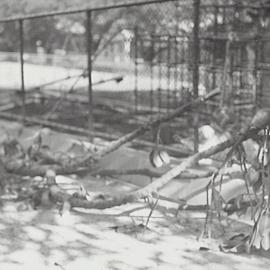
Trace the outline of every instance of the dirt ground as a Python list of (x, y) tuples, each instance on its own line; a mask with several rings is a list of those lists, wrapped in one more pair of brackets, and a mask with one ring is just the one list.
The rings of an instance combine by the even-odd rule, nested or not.
[[(5, 200), (1, 206), (0, 225), (1, 229), (0, 258), (0, 269), (60, 269), (64, 270), (79, 269), (210, 269), (269, 269), (269, 253), (259, 251), (248, 254), (226, 254), (221, 252), (218, 247), (224, 239), (239, 233), (249, 233), (251, 226), (228, 219), (225, 225), (225, 234), (221, 232), (220, 224), (215, 222), (212, 227), (213, 239), (209, 241), (198, 240), (203, 228), (205, 213), (181, 211), (177, 217), (169, 210), (177, 206), (171, 203), (160, 202), (149, 221), (147, 230), (141, 224), (145, 225), (150, 211), (149, 207), (143, 202), (128, 204), (104, 210), (95, 210), (75, 209), (61, 216), (56, 206), (34, 210), (28, 207), (27, 202), (16, 202)], [(100, 193), (119, 193), (128, 192), (146, 184), (152, 180), (144, 176), (133, 176), (117, 178), (107, 177), (103, 178), (86, 175), (82, 177), (73, 176), (57, 176), (57, 183), (68, 192), (74, 192), (82, 184), (89, 192)], [(137, 168), (148, 166), (145, 157), (146, 153), (125, 148), (119, 152), (103, 159), (98, 165), (113, 169), (118, 166)], [(179, 182), (175, 181), (163, 189), (162, 194), (173, 197), (185, 192), (184, 185), (199, 185), (197, 181), (183, 179)], [(59, 151), (66, 151), (70, 142), (74, 142), (74, 137), (66, 134), (54, 133), (48, 140), (53, 148), (57, 146)], [(1, 120), (1, 131), (9, 129), (10, 134), (14, 134), (18, 128), (18, 124)], [(25, 143), (37, 129), (29, 128), (22, 133), (25, 137), (21, 138)], [(200, 250), (201, 247), (208, 247), (210, 250)]]
[[(206, 244), (196, 240), (202, 228), (202, 216), (192, 217), (182, 212), (177, 219), (170, 215), (165, 215), (156, 211), (149, 224), (150, 230), (135, 230), (134, 224), (144, 223), (150, 209), (145, 209), (143, 204), (132, 204), (101, 211), (87, 211), (79, 212), (75, 210), (65, 216), (59, 216), (57, 209), (44, 209), (19, 212), (13, 202), (4, 206), (1, 211), (1, 220), (0, 269), (114, 269), (239, 269), (269, 269), (269, 259), (263, 255), (238, 255), (221, 253), (217, 247), (220, 238), (212, 242), (210, 251), (202, 251), (198, 249)], [(112, 226), (122, 226), (127, 224), (127, 228), (119, 227), (118, 231)], [(128, 212), (137, 208), (142, 209), (132, 212), (128, 218)]]

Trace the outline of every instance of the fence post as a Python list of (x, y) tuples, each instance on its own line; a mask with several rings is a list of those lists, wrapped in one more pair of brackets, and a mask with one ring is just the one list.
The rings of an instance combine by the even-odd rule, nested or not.
[[(180, 18), (179, 11), (179, 4), (181, 4), (177, 1), (175, 1), (175, 23), (176, 21), (175, 27), (175, 31), (174, 50), (174, 92), (174, 108), (177, 108), (179, 100), (179, 96), (182, 97), (181, 93), (182, 89), (178, 89), (178, 71), (179, 59), (178, 44), (179, 26), (179, 16)], [(182, 73), (182, 65), (180, 65), (180, 69)], [(181, 49), (183, 49), (182, 47), (181, 45)], [(178, 95), (179, 94), (181, 95)]]
[(151, 51), (150, 72), (150, 99), (151, 117), (152, 117), (153, 110), (154, 104), (154, 83), (153, 81), (156, 76), (154, 76), (154, 61), (153, 59), (155, 55), (155, 44), (154, 35), (155, 34), (151, 33)]
[(171, 37), (172, 36), (168, 35), (167, 46), (167, 112), (171, 111), (170, 110), (171, 102), (170, 103), (171, 93), (171, 80), (171, 61)]
[(160, 34), (158, 37), (158, 60), (157, 58), (158, 64), (158, 105), (159, 117), (160, 117), (162, 109), (162, 74), (163, 76), (162, 71), (163, 71), (162, 66), (162, 44), (162, 37)]
[(212, 89), (215, 89), (216, 87), (216, 75), (217, 77), (216, 71), (216, 67), (217, 61), (216, 62), (217, 47), (217, 43), (216, 45), (218, 30), (218, 20), (219, 10), (218, 6), (215, 6), (214, 9), (214, 26), (213, 30), (214, 34), (214, 39), (212, 41), (213, 48), (212, 57)]
[(94, 131), (94, 126), (93, 103), (92, 82), (92, 14), (91, 10), (87, 10), (86, 13), (86, 43), (87, 49), (86, 47), (87, 55), (87, 59), (88, 79), (88, 107), (89, 105), (88, 118), (89, 138), (90, 141), (93, 141)]
[(22, 109), (22, 122), (24, 122), (25, 118), (26, 111), (25, 106), (25, 91), (24, 74), (24, 36), (23, 21), (21, 18), (19, 21), (19, 32), (20, 50), (20, 62), (21, 80), (21, 91)]
[[(255, 38), (255, 52), (254, 67), (253, 71), (254, 85), (255, 83), (254, 89), (255, 93), (254, 94), (254, 109), (253, 113), (255, 113), (257, 109), (261, 107), (262, 95), (262, 87), (261, 83), (262, 77), (262, 71), (260, 68), (259, 63), (263, 61), (261, 57), (263, 52), (263, 48), (262, 43), (263, 43), (262, 38), (262, 30), (260, 22), (258, 20), (257, 25), (257, 34)], [(259, 17), (262, 17), (263, 12), (263, 8), (264, 7), (260, 6), (259, 11)]]
[(135, 110), (135, 114), (137, 114), (138, 110), (138, 27), (136, 26), (134, 30), (134, 57), (135, 62), (134, 73), (135, 78), (134, 95), (134, 100)]
[[(200, 0), (193, 0), (194, 19), (193, 34), (193, 86), (193, 95), (195, 99), (198, 97), (199, 93), (198, 94), (199, 77), (199, 73), (200, 53), (200, 43), (199, 34), (200, 14)], [(194, 152), (198, 152), (199, 148), (199, 114), (195, 112), (194, 115)]]

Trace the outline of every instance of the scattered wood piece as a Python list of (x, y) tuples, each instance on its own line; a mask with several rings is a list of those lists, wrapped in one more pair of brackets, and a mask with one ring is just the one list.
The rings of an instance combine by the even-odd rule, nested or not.
[[(68, 174), (76, 171), (82, 167), (91, 167), (94, 163), (96, 161), (107, 154), (112, 152), (116, 150), (123, 145), (129, 142), (142, 135), (146, 132), (160, 125), (161, 123), (170, 121), (176, 117), (181, 115), (194, 107), (202, 103), (211, 98), (219, 93), (219, 91), (215, 90), (206, 95), (204, 98), (199, 98), (193, 101), (187, 103), (182, 106), (174, 111), (143, 125), (137, 129), (113, 142), (99, 151), (95, 154), (94, 156), (92, 152), (88, 154), (83, 158), (79, 158), (75, 161), (63, 166), (55, 165), (53, 169), (58, 173), (64, 174)], [(40, 166), (39, 169), (36, 165), (31, 165), (21, 164), (24, 166), (20, 166), (19, 169), (17, 168), (16, 173), (24, 173), (28, 172), (30, 176), (36, 174), (37, 175), (44, 175), (47, 169), (47, 167)]]
[(2, 159), (2, 161), (7, 172), (20, 175), (23, 176), (32, 176), (30, 177), (39, 176), (44, 176), (47, 170), (51, 169), (55, 171), (58, 174), (67, 174), (65, 175), (72, 174), (86, 169), (84, 168), (69, 168), (66, 165), (64, 169), (62, 169), (62, 166), (54, 164), (41, 164), (37, 162), (26, 162), (26, 161), (22, 159), (14, 160), (6, 160)]
[[(181, 163), (157, 178), (154, 182), (134, 192), (112, 196), (101, 196), (89, 201), (80, 199), (67, 194), (62, 191), (56, 192), (53, 196), (54, 201), (63, 202), (69, 200), (71, 207), (77, 207), (103, 209), (124, 204), (126, 203), (135, 201), (152, 195), (155, 196), (158, 190), (165, 185), (171, 180), (182, 173), (202, 159), (207, 158), (234, 145), (234, 144), (240, 140), (245, 140), (251, 137), (259, 131), (258, 129), (253, 129), (246, 133), (245, 136), (241, 135), (236, 136), (204, 151), (195, 154), (187, 158)], [(151, 122), (142, 126), (134, 131), (124, 136), (98, 152), (94, 157), (93, 153), (84, 157), (81, 159), (65, 166), (55, 165), (44, 166), (39, 164), (32, 163), (28, 164), (19, 160), (11, 162), (11, 161), (4, 163), (5, 167), (12, 171), (15, 171), (23, 174), (32, 175), (44, 175), (48, 169), (52, 169), (59, 173), (73, 172), (83, 165), (92, 164), (103, 156), (117, 149), (124, 144), (132, 140), (141, 135), (150, 129), (159, 125), (160, 123), (169, 121), (190, 109), (194, 106), (211, 97), (213, 93), (203, 99), (199, 99), (184, 105), (178, 109)]]
[(235, 136), (234, 138), (232, 137), (223, 142), (216, 145), (210, 148), (195, 154), (191, 156), (186, 159), (181, 163), (170, 170), (150, 184), (139, 190), (135, 192), (138, 198), (146, 197), (152, 194), (152, 193), (156, 193), (159, 189), (165, 185), (171, 180), (183, 172), (197, 163), (202, 159), (207, 158), (232, 146), (241, 139), (246, 140), (254, 135), (260, 130), (257, 129), (248, 131), (245, 136), (241, 135)]
[[(144, 169), (139, 169), (119, 170), (112, 170), (114, 169), (109, 170), (103, 169), (105, 170), (100, 170), (92, 172), (92, 174), (96, 175), (100, 175), (101, 177), (112, 176), (131, 175), (144, 175), (150, 177), (159, 177), (163, 175), (163, 173), (151, 170), (147, 168), (142, 168)], [(184, 171), (181, 175), (181, 178), (190, 179), (191, 179), (203, 178), (211, 176), (213, 172), (212, 171), (208, 171), (195, 173), (196, 172), (191, 172), (187, 170), (188, 171)]]
[[(194, 107), (210, 99), (215, 95), (219, 94), (219, 90), (214, 90), (201, 99), (201, 97), (194, 100), (185, 104), (172, 112), (166, 114), (160, 117), (158, 117), (154, 120), (143, 125), (137, 129), (113, 142), (103, 149), (97, 153), (96, 159), (100, 159), (102, 157), (116, 150), (123, 145), (129, 142), (142, 135), (146, 132), (158, 126), (164, 122), (168, 122), (192, 109)], [(93, 161), (93, 154), (87, 155), (82, 159), (71, 165), (74, 167), (81, 166)]]
[[(240, 135), (233, 138), (231, 138), (219, 144), (204, 151), (198, 153), (188, 158), (180, 164), (167, 172), (152, 183), (134, 192), (130, 192), (130, 193), (112, 196), (106, 196), (89, 201), (87, 200), (83, 200), (69, 196), (69, 201), (72, 207), (93, 208), (99, 209), (103, 209), (121, 205), (127, 203), (133, 202), (146, 197), (151, 196), (156, 196), (158, 190), (172, 179), (185, 170), (196, 163), (202, 158), (206, 158), (220, 151), (222, 151), (231, 146), (238, 140)], [(66, 199), (66, 194), (64, 197), (63, 192), (59, 192), (54, 195), (55, 200), (62, 202)], [(252, 131), (243, 139), (246, 139), (255, 133)], [(185, 202), (181, 207), (185, 208)]]

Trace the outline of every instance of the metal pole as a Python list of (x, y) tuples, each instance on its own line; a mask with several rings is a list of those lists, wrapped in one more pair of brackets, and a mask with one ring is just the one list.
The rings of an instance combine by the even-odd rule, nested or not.
[(217, 62), (216, 60), (217, 50), (217, 46), (216, 41), (217, 43), (216, 37), (218, 33), (218, 22), (217, 18), (218, 16), (219, 10), (218, 6), (215, 6), (214, 11), (214, 38), (212, 40), (213, 45), (212, 60), (212, 89), (215, 89), (216, 87), (216, 67)]
[(167, 42), (167, 111), (171, 110), (170, 109), (170, 100), (171, 96), (170, 89), (170, 81), (171, 77), (170, 79), (171, 65), (171, 47), (170, 49), (171, 43), (171, 38), (169, 34)]
[[(193, 36), (193, 95), (195, 99), (198, 97), (199, 73), (200, 52), (200, 44), (199, 33), (200, 13), (200, 0), (193, 0), (194, 19)], [(198, 130), (199, 120), (199, 114), (195, 113), (194, 116), (194, 153), (198, 152), (199, 148), (199, 134)]]
[[(177, 0), (175, 3), (175, 22), (176, 22), (175, 27), (175, 31), (174, 50), (174, 57), (175, 61), (174, 68), (174, 107), (177, 108), (178, 102), (178, 80), (178, 64), (179, 66), (178, 60), (179, 62), (178, 55), (178, 40), (177, 42), (179, 31), (179, 16), (180, 18), (179, 11), (179, 3)], [(180, 92), (181, 94), (181, 90), (180, 88)], [(181, 64), (180, 67), (181, 69)]]
[(254, 86), (254, 91), (253, 96), (254, 94), (254, 101), (253, 99), (254, 105), (254, 112), (253, 112), (254, 114), (259, 104), (258, 99), (258, 46), (259, 38), (260, 37), (256, 36), (255, 43), (255, 56), (254, 63), (253, 76), (254, 82), (252, 83), (256, 84)]
[(24, 59), (23, 54), (24, 56), (24, 37), (23, 24), (23, 20), (19, 20), (19, 30), (20, 48), (20, 60), (21, 78), (21, 91), (22, 109), (22, 121), (24, 122), (26, 112), (25, 107), (25, 91), (24, 74)]
[[(255, 91), (254, 110), (254, 114), (256, 110), (261, 107), (262, 99), (261, 100), (262, 90), (262, 83), (261, 85), (262, 79), (262, 75), (263, 73), (261, 69), (259, 64), (263, 62), (261, 57), (263, 52), (262, 42), (262, 28), (260, 23), (258, 20), (257, 27), (257, 34), (255, 40), (255, 50), (254, 69), (253, 74), (255, 81)], [(262, 6), (259, 10), (259, 17), (262, 17), (263, 13), (263, 7)]]
[(158, 100), (159, 116), (159, 118), (161, 113), (162, 99), (162, 95), (161, 91), (162, 85), (162, 46), (161, 41), (162, 43), (162, 38), (163, 37), (159, 36), (158, 41), (158, 75), (159, 79), (158, 82)]
[(86, 43), (87, 49), (86, 47), (87, 55), (88, 75), (88, 101), (89, 105), (88, 118), (89, 138), (91, 142), (93, 140), (94, 128), (94, 122), (93, 107), (92, 78), (92, 13), (89, 9), (87, 12), (86, 10), (86, 37), (87, 41)]
[(153, 95), (154, 87), (153, 83), (154, 77), (154, 71), (153, 69), (155, 53), (154, 40), (154, 35), (152, 32), (151, 37), (151, 53), (150, 70), (150, 79), (151, 83), (150, 88), (150, 100), (151, 116), (152, 116), (154, 104)]
[[(174, 107), (177, 108), (178, 103), (178, 99), (177, 95), (178, 91), (178, 82), (177, 84), (178, 76), (178, 60), (179, 62), (178, 55), (178, 42), (177, 44), (178, 31), (176, 31), (176, 33), (174, 43), (174, 56), (175, 60), (174, 67)], [(181, 68), (181, 65), (180, 66)], [(181, 89), (180, 90), (181, 92)]]
[(134, 95), (134, 99), (135, 111), (136, 115), (138, 111), (138, 27), (135, 27), (134, 32), (134, 47), (135, 53), (134, 51), (135, 68), (134, 72), (135, 78)]
[[(187, 59), (186, 53), (185, 55), (186, 49), (184, 48), (187, 48), (186, 44), (189, 41), (184, 38), (182, 36), (180, 41), (179, 39), (179, 45), (176, 46), (180, 46), (180, 54), (181, 55), (177, 56), (178, 61), (180, 64), (180, 85), (180, 96), (179, 101), (178, 103), (182, 104), (183, 100), (183, 97), (185, 97), (185, 94), (184, 81), (188, 80), (188, 76), (186, 75)], [(178, 45), (178, 42), (177, 43)]]

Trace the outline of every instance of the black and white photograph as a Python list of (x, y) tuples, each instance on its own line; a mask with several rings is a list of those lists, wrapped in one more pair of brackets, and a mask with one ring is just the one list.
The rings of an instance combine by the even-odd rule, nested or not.
[(0, 0), (0, 270), (246, 270), (269, 269), (270, 261), (270, 0), (42, 0)]

